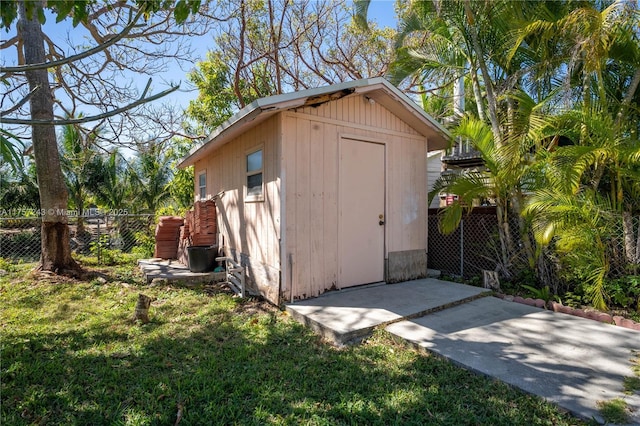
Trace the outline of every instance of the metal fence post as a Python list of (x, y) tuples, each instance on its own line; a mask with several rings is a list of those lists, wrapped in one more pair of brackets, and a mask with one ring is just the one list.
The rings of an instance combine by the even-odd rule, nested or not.
[(98, 264), (102, 264), (101, 255), (101, 249), (102, 249), (101, 245), (101, 241), (100, 222), (100, 217), (98, 217), (97, 224), (97, 248), (98, 248), (97, 252), (97, 256)]
[(464, 219), (461, 219), (460, 226), (459, 225), (460, 233), (460, 276), (464, 278)]

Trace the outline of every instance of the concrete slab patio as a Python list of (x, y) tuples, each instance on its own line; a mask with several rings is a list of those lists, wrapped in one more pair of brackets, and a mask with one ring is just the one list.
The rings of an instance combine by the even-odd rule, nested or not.
[(287, 310), (296, 318), (338, 343), (362, 337), (378, 326), (385, 326), (390, 333), (416, 346), (445, 357), (466, 368), (495, 378), (548, 400), (579, 417), (603, 422), (597, 402), (620, 398), (626, 401), (631, 411), (631, 424), (640, 425), (640, 394), (626, 395), (623, 390), (624, 378), (633, 376), (631, 359), (640, 352), (640, 332), (583, 318), (549, 311), (492, 297), (484, 297), (484, 289), (432, 279), (426, 279), (391, 285), (382, 285), (340, 291), (288, 305)]
[(146, 282), (150, 283), (155, 279), (163, 279), (171, 283), (191, 284), (194, 283), (209, 283), (223, 281), (227, 278), (225, 272), (213, 272), (197, 273), (191, 272), (187, 266), (175, 260), (167, 259), (152, 258), (138, 261), (138, 265), (145, 277)]
[(374, 284), (326, 293), (320, 297), (305, 300), (286, 305), (286, 310), (295, 318), (337, 345), (345, 344), (370, 334), (375, 327), (415, 317), (491, 294), (486, 289), (429, 278), (394, 284)]

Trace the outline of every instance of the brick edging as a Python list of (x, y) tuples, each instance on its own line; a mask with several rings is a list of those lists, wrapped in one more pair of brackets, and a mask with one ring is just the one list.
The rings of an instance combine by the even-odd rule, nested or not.
[(619, 316), (613, 316), (607, 313), (596, 311), (587, 311), (583, 309), (573, 308), (551, 300), (547, 303), (541, 299), (523, 298), (519, 296), (514, 296), (497, 293), (494, 295), (501, 299), (549, 310), (555, 312), (567, 314), (614, 325), (630, 329), (640, 331), (640, 322), (636, 322), (630, 319)]

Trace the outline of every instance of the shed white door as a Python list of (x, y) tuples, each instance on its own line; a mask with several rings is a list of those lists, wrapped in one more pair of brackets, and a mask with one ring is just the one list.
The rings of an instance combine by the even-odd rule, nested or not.
[(385, 150), (384, 145), (346, 138), (341, 138), (339, 146), (339, 173), (338, 177), (339, 203), (339, 238), (339, 264), (338, 283), (340, 288), (356, 285), (384, 281), (384, 260)]

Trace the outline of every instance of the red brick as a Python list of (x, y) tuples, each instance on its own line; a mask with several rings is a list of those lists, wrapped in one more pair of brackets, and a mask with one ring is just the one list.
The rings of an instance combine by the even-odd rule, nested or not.
[(611, 315), (607, 313), (599, 313), (598, 318), (597, 318), (600, 322), (612, 324), (613, 323), (613, 319)]
[(626, 318), (623, 317), (618, 315), (614, 316), (613, 315), (613, 320), (616, 326), (621, 326), (622, 321)]
[(554, 311), (555, 312), (561, 312), (560, 309), (563, 305), (560, 303), (554, 301), (550, 301), (549, 303), (550, 305), (550, 309)]

